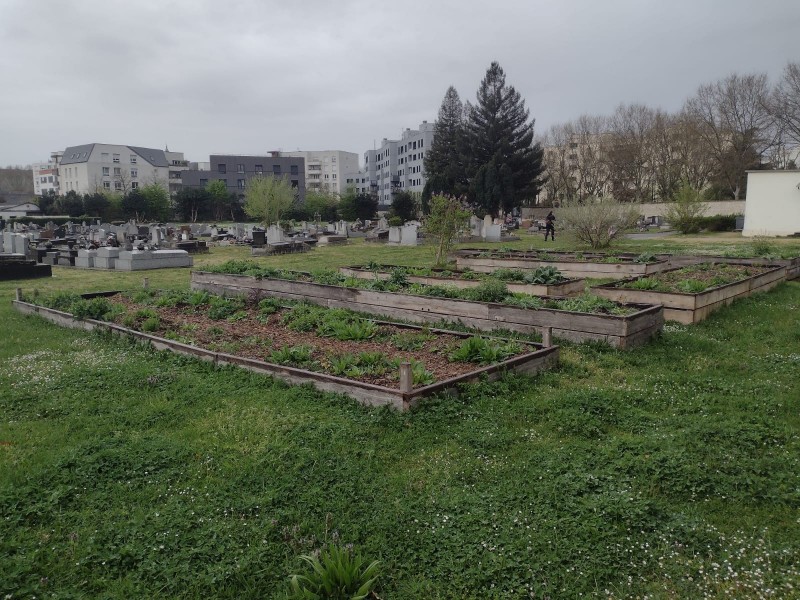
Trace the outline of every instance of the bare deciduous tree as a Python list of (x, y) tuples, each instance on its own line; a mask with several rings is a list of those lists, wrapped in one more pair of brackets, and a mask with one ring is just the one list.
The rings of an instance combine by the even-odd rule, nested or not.
[(610, 121), (610, 134), (606, 155), (613, 194), (619, 201), (638, 202), (652, 200), (652, 167), (650, 163), (650, 143), (656, 115), (654, 110), (641, 104), (619, 105)]
[(774, 120), (768, 106), (769, 90), (766, 74), (738, 75), (734, 74), (715, 83), (700, 86), (695, 96), (686, 101), (684, 111), (699, 123), (698, 134), (704, 139), (716, 162), (716, 174), (721, 184), (725, 185), (735, 199), (740, 199), (746, 182), (745, 171), (758, 166), (761, 157), (775, 142)]
[(773, 91), (770, 104), (774, 115), (784, 136), (794, 145), (800, 145), (800, 63), (788, 63), (784, 70), (782, 78)]

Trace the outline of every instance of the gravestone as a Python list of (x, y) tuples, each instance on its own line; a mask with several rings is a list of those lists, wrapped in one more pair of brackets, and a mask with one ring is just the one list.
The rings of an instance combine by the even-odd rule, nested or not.
[(75, 266), (82, 268), (90, 268), (94, 267), (94, 261), (98, 251), (94, 250), (79, 249), (77, 257), (75, 259)]
[(391, 244), (400, 244), (402, 239), (401, 227), (397, 226), (389, 226), (389, 233), (388, 242)]
[(266, 235), (266, 240), (268, 244), (272, 244), (281, 243), (286, 241), (282, 228), (274, 224), (269, 226)]
[(252, 245), (255, 247), (263, 247), (265, 243), (266, 239), (266, 232), (262, 231), (255, 231), (255, 229), (252, 233)]
[(412, 246), (416, 246), (418, 242), (418, 225), (413, 223), (404, 225), (400, 229), (400, 241), (401, 245)]

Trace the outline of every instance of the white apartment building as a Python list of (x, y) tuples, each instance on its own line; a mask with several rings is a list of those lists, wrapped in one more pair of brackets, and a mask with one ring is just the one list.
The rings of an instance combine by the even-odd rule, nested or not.
[(183, 153), (167, 152), (157, 149), (132, 146), (94, 143), (65, 148), (58, 170), (61, 195), (72, 191), (81, 194), (109, 191), (125, 194), (141, 186), (156, 182), (168, 189), (172, 187), (171, 172), (181, 172), (183, 165), (171, 165), (171, 161), (183, 162)]
[(34, 163), (32, 166), (32, 172), (34, 187), (34, 193), (38, 196), (50, 193), (58, 194), (59, 187), (58, 184), (58, 173), (57, 166), (51, 161), (46, 163)]
[(407, 191), (420, 196), (426, 183), (426, 176), (424, 170), (424, 158), (426, 150), (431, 146), (434, 134), (434, 125), (424, 120), (416, 131), (408, 128), (402, 133), (400, 141), (383, 138), (380, 149), (368, 150), (364, 153), (365, 166), (363, 171), (350, 171), (346, 173), (345, 186), (354, 186), (357, 193), (376, 193), (380, 205), (390, 205), (392, 201), (392, 193), (398, 191)]
[(306, 191), (314, 190), (331, 192), (340, 195), (346, 191), (345, 174), (359, 171), (358, 155), (355, 153), (337, 150), (327, 150), (325, 151), (308, 151), (280, 152), (281, 156), (305, 158), (305, 169)]

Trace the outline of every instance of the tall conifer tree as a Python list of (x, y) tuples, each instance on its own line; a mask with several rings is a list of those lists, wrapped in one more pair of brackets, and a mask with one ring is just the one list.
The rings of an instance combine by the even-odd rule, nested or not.
[(467, 179), (463, 153), (464, 147), (464, 131), (465, 127), (464, 108), (456, 89), (450, 85), (440, 107), (437, 120), (434, 126), (434, 135), (432, 145), (425, 153), (424, 166), (427, 180), (423, 194), (423, 208), (426, 213), (428, 201), (433, 194), (459, 196), (467, 191)]
[(507, 212), (535, 198), (544, 183), (543, 150), (539, 144), (533, 144), (533, 119), (529, 120), (529, 114), (524, 101), (514, 87), (506, 85), (504, 71), (497, 62), (492, 62), (477, 92), (477, 105), (467, 105), (468, 117), (465, 130), (466, 141), (467, 167), (470, 183), (470, 201), (492, 215), (497, 215), (500, 210)]

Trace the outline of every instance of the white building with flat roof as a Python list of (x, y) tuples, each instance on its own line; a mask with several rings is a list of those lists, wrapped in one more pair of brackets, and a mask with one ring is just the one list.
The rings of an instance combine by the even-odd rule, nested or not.
[(307, 151), (281, 152), (281, 156), (305, 158), (305, 169), (306, 191), (314, 190), (333, 193), (340, 195), (346, 191), (345, 174), (359, 171), (358, 154), (339, 150), (326, 150), (324, 151)]
[(747, 186), (743, 232), (743, 237), (751, 237), (760, 235), (771, 236), (786, 236), (800, 234), (800, 170), (763, 170), (763, 171), (747, 171)]
[(51, 161), (50, 162), (36, 163), (32, 164), (32, 172), (34, 188), (34, 193), (38, 196), (51, 193), (58, 194), (59, 189), (58, 180), (58, 170), (57, 165)]
[(355, 187), (357, 193), (376, 193), (380, 205), (390, 205), (392, 201), (392, 193), (406, 191), (416, 195), (421, 195), (427, 179), (424, 169), (424, 154), (431, 146), (434, 134), (434, 125), (423, 120), (418, 129), (405, 128), (399, 140), (382, 139), (380, 148), (366, 151), (364, 155), (364, 169), (360, 171), (351, 171), (346, 174), (345, 184)]

